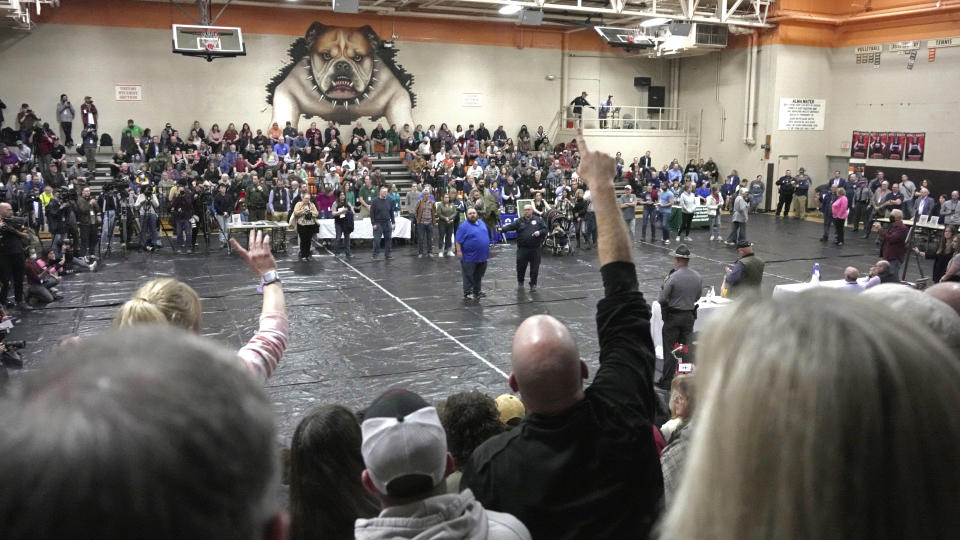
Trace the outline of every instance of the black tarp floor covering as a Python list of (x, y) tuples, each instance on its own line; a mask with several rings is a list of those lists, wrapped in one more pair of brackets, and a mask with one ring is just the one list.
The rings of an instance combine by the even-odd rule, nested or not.
[[(278, 256), (291, 323), (289, 347), (278, 370), (266, 386), (277, 410), (280, 440), (287, 442), (302, 415), (316, 405), (336, 402), (358, 410), (389, 387), (405, 387), (437, 402), (450, 393), (477, 388), (494, 396), (510, 391), (503, 373), (510, 372), (510, 347), (514, 329), (524, 318), (536, 314), (551, 314), (569, 326), (592, 373), (596, 369), (598, 348), (594, 320), (595, 304), (602, 294), (596, 251), (580, 251), (566, 258), (544, 254), (537, 292), (516, 289), (514, 245), (493, 248), (483, 287), (488, 297), (478, 302), (462, 300), (459, 266), (455, 258), (418, 259), (415, 247), (397, 247), (392, 261), (371, 260), (368, 244), (355, 249), (352, 269), (323, 251), (309, 262), (298, 262), (295, 240), (290, 242), (288, 252)], [(61, 338), (72, 335), (84, 336), (107, 330), (117, 307), (142, 283), (155, 277), (174, 276), (191, 284), (203, 298), (203, 335), (238, 349), (256, 329), (260, 305), (254, 277), (241, 260), (218, 249), (214, 239), (208, 255), (171, 255), (168, 248), (151, 255), (128, 250), (126, 258), (114, 255), (96, 273), (66, 276), (60, 288), (66, 298), (22, 317), (9, 338), (26, 340), (25, 369), (12, 376), (43, 368), (45, 360)], [(856, 266), (863, 272), (878, 258), (873, 239), (864, 240), (848, 231), (848, 243), (842, 248), (819, 243), (822, 224), (752, 215), (747, 234), (767, 263), (763, 287), (767, 295), (776, 284), (808, 280), (812, 263), (821, 263), (823, 279), (840, 279), (844, 266)], [(637, 244), (636, 258), (641, 290), (651, 302), (672, 265), (670, 245)], [(702, 273), (705, 283), (719, 288), (724, 265), (736, 259), (735, 249), (707, 241), (707, 230), (694, 231), (692, 267)]]

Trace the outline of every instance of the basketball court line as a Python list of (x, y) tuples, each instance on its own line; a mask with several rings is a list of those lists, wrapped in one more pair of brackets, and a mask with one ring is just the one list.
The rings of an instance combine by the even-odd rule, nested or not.
[[(341, 258), (339, 262), (344, 265), (379, 289), (406, 309), (451, 341), (481, 361), (497, 373), (505, 378), (509, 378), (509, 375), (475, 351), (427, 318), (400, 298), (390, 292), (384, 287), (352, 265)], [(328, 254), (333, 255), (329, 249), (325, 248)]]

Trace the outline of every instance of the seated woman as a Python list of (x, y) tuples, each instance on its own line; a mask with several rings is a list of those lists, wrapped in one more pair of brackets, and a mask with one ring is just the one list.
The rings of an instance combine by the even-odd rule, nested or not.
[[(252, 338), (238, 353), (243, 368), (263, 382), (271, 376), (280, 361), (287, 344), (289, 323), (287, 318), (284, 296), (275, 261), (270, 250), (270, 239), (268, 235), (251, 231), (249, 238), (249, 250), (245, 249), (234, 239), (230, 239), (232, 250), (245, 260), (262, 285), (263, 299), (259, 328)], [(113, 327), (122, 327), (144, 324), (170, 324), (197, 333), (201, 330), (202, 308), (199, 296), (189, 285), (173, 278), (162, 278), (147, 282), (121, 307), (114, 319)]]
[[(954, 496), (960, 483), (960, 467), (955, 467), (960, 450), (960, 422), (955, 413), (960, 397), (960, 365), (955, 350), (925, 324), (892, 308), (890, 302), (838, 290), (805, 292), (790, 298), (739, 302), (701, 337), (698, 350), (710, 352), (698, 359), (697, 386), (698, 411), (694, 415), (688, 456), (679, 481), (679, 489), (661, 522), (661, 538), (751, 539), (786, 536), (792, 538), (952, 538), (960, 528), (960, 513), (956, 513)], [(850, 313), (870, 313), (871, 317), (851, 317)]]
[[(27, 288), (25, 301), (29, 302), (32, 298), (36, 298), (41, 304), (46, 304), (63, 298), (56, 286), (61, 280), (57, 277), (52, 275), (45, 261), (39, 258), (35, 248), (31, 246), (28, 250), (28, 257), (25, 262), (24, 268), (27, 280)], [(54, 250), (48, 250), (51, 254)]]

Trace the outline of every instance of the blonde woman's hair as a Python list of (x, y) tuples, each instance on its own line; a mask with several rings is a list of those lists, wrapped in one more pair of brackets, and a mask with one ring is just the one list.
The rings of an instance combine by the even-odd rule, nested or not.
[(842, 187), (841, 187), (837, 189), (837, 195), (840, 197), (842, 197), (846, 195), (846, 190)]
[[(957, 354), (926, 328), (878, 301), (843, 291), (812, 291), (784, 299), (741, 303), (709, 329), (698, 347), (702, 353), (697, 371), (699, 404), (695, 415), (689, 453), (679, 489), (661, 524), (660, 538), (671, 539), (863, 538), (886, 539), (955, 537), (960, 526), (956, 503), (960, 491), (960, 418), (955, 409), (960, 400), (960, 364)], [(850, 313), (868, 313), (870, 317), (851, 317)]]
[(181, 327), (196, 332), (201, 328), (202, 311), (199, 297), (195, 290), (185, 283), (172, 278), (163, 278), (149, 281), (138, 289), (128, 301), (123, 304), (114, 319), (113, 326), (118, 328), (143, 324), (168, 324)]
[(695, 380), (695, 376), (691, 374), (677, 375), (672, 379), (670, 387), (670, 393), (668, 406), (671, 418), (678, 417), (676, 410), (676, 400), (681, 396), (686, 399), (686, 406), (682, 418), (684, 421), (689, 420), (695, 411), (696, 401), (695, 390), (696, 392)]

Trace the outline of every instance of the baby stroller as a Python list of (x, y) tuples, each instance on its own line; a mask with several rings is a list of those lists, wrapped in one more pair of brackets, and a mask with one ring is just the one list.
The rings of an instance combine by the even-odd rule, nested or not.
[(573, 247), (570, 241), (572, 226), (571, 220), (561, 213), (554, 209), (549, 209), (543, 216), (548, 228), (548, 232), (544, 245), (545, 248), (550, 250), (553, 255), (569, 255), (573, 253)]

